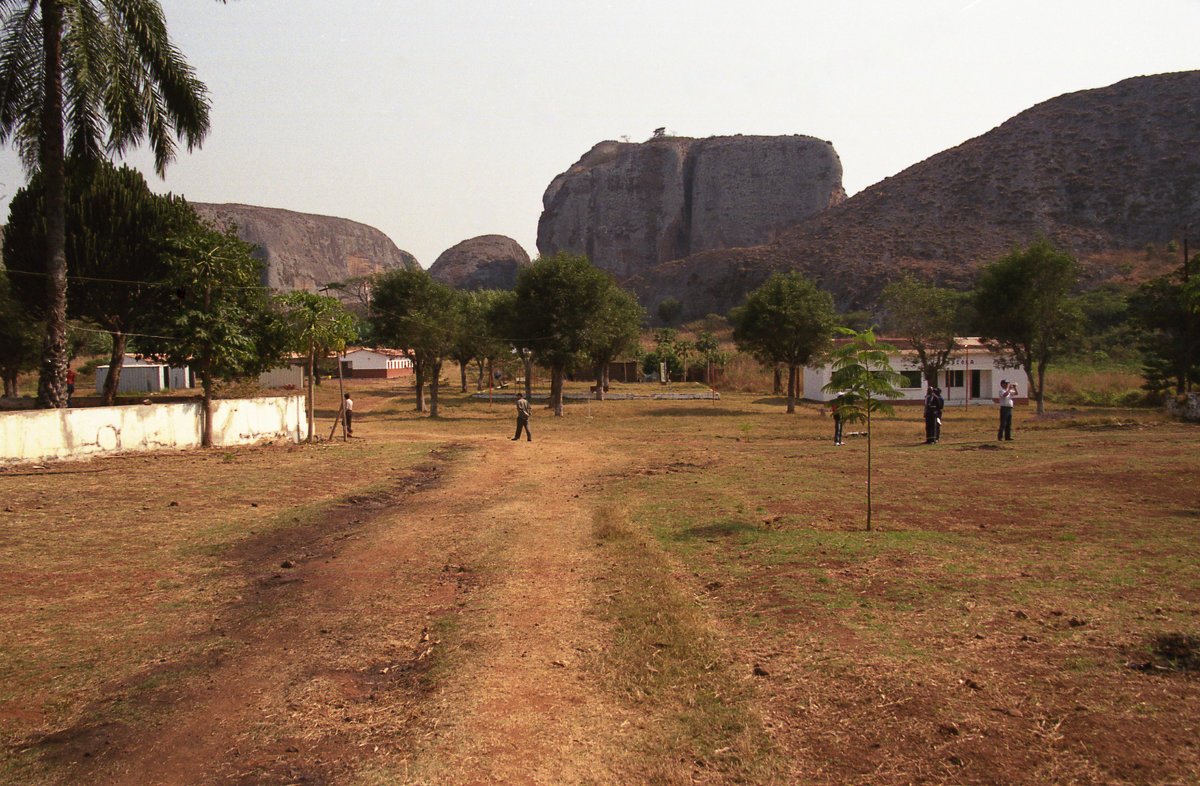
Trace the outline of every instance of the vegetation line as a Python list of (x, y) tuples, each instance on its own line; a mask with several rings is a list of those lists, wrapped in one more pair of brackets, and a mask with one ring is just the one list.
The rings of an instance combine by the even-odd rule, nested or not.
[(673, 573), (673, 566), (649, 534), (630, 521), (627, 511), (613, 503), (600, 506), (594, 516), (594, 533), (612, 565), (602, 585), (603, 616), (612, 626), (612, 639), (595, 666), (620, 701), (637, 707), (645, 727), (644, 750), (629, 750), (651, 782), (690, 782), (706, 773), (719, 773), (725, 779), (761, 782), (780, 767), (751, 705), (753, 690), (736, 676), (737, 663), (719, 634)]

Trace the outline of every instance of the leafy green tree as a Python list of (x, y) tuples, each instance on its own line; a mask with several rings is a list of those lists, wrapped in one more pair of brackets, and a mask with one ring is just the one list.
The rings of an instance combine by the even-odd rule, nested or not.
[(672, 297), (668, 297), (659, 303), (657, 309), (657, 314), (660, 321), (665, 325), (672, 326), (677, 324), (682, 316), (683, 308), (679, 300)]
[(839, 327), (839, 332), (846, 334), (849, 339), (829, 352), (832, 363), (831, 381), (822, 390), (836, 393), (835, 404), (844, 423), (865, 422), (867, 435), (867, 512), (866, 527), (869, 532), (872, 528), (872, 416), (878, 413), (893, 415), (895, 410), (887, 400), (903, 395), (896, 387), (901, 376), (892, 369), (888, 356), (896, 351), (891, 345), (878, 342), (873, 328), (858, 332)]
[(205, 88), (170, 41), (161, 9), (157, 0), (0, 0), (0, 129), (0, 143), (14, 142), (29, 171), (42, 172), (48, 237), (45, 256), (47, 304), (38, 398), (40, 407), (63, 407), (66, 402), (67, 342), (66, 177), (66, 156), (97, 160), (107, 153), (121, 153), (146, 138), (154, 152), (157, 172), (162, 175), (180, 140), (190, 149), (199, 145), (209, 128), (209, 106)]
[(532, 347), (537, 362), (549, 369), (551, 376), (550, 404), (556, 416), (562, 416), (562, 394), (566, 370), (585, 356), (592, 336), (604, 318), (604, 308), (609, 289), (615, 286), (607, 274), (591, 265), (586, 258), (573, 256), (564, 252), (552, 257), (540, 257), (519, 272), (514, 289), (516, 295), (515, 310), (516, 326), (520, 331), (518, 344)]
[(18, 377), (22, 373), (36, 368), (40, 327), (11, 291), (7, 275), (0, 274), (0, 378), (3, 382), (3, 396), (15, 398), (18, 394)]
[(191, 366), (201, 378), (204, 418), (202, 446), (212, 446), (212, 401), (216, 380), (258, 374), (278, 364), (286, 351), (288, 336), (279, 314), (272, 309), (266, 290), (261, 284), (262, 264), (254, 255), (256, 247), (237, 238), (235, 226), (223, 232), (207, 224), (198, 223), (179, 241), (171, 265), (166, 293), (148, 307), (154, 315), (154, 336), (138, 336), (136, 342), (139, 350), (175, 366)]
[[(420, 412), (428, 411), (431, 417), (437, 417), (439, 378), (444, 359), (449, 357), (459, 322), (460, 311), (453, 290), (435, 281), (423, 269), (396, 269), (377, 276), (372, 290), (371, 317), (372, 335), (386, 345), (404, 352), (413, 362), (416, 399), (415, 409)], [(430, 382), (430, 400), (427, 408), (425, 397), (425, 385), (427, 378)]]
[(449, 353), (449, 357), (459, 363), (461, 391), (467, 392), (467, 368), (473, 361), (476, 365), (477, 377), (477, 390), (481, 390), (488, 363), (502, 357), (509, 349), (507, 345), (497, 340), (490, 329), (488, 316), (492, 301), (500, 294), (495, 290), (474, 290), (468, 291), (452, 290), (456, 301), (459, 317)]
[(1129, 305), (1134, 318), (1145, 331), (1141, 346), (1144, 358), (1143, 371), (1148, 389), (1160, 395), (1173, 389), (1178, 396), (1190, 390), (1192, 381), (1200, 377), (1200, 365), (1191, 349), (1189, 339), (1197, 334), (1200, 322), (1200, 278), (1191, 278), (1185, 283), (1165, 276), (1143, 283), (1130, 298)]
[(1044, 412), (1044, 375), (1050, 362), (1068, 352), (1079, 331), (1081, 316), (1069, 293), (1078, 281), (1078, 264), (1072, 256), (1058, 250), (1045, 238), (1039, 238), (1024, 250), (1017, 250), (981, 269), (974, 300), (982, 338), (1012, 357), (1026, 372), (1039, 415)]
[(655, 349), (643, 357), (643, 370), (647, 373), (659, 373), (664, 363), (666, 367), (666, 378), (661, 380), (664, 384), (678, 376), (682, 378), (686, 374), (688, 357), (694, 352), (695, 346), (690, 342), (679, 338), (676, 330), (669, 328), (660, 328), (654, 332)]
[(794, 413), (799, 387), (799, 370), (822, 352), (829, 344), (835, 318), (831, 296), (799, 272), (776, 273), (761, 286), (747, 295), (742, 304), (731, 312), (730, 319), (734, 326), (733, 338), (740, 349), (749, 353), (764, 365), (785, 364), (789, 371), (787, 413)]
[(613, 284), (605, 293), (602, 305), (587, 340), (586, 352), (593, 366), (596, 385), (596, 400), (603, 400), (609, 384), (609, 365), (619, 357), (637, 348), (645, 313), (633, 295)]
[[(706, 372), (715, 374), (715, 370), (724, 366), (729, 361), (729, 353), (721, 350), (720, 345), (713, 333), (706, 331), (700, 331), (693, 345), (697, 355), (705, 364)], [(716, 382), (710, 378), (709, 382)]]
[(512, 290), (495, 291), (488, 301), (487, 320), (489, 333), (502, 349), (501, 354), (494, 356), (492, 361), (500, 359), (506, 354), (514, 354), (523, 366), (525, 396), (527, 400), (531, 400), (532, 388), (533, 346), (536, 342), (532, 339), (532, 335), (520, 321), (516, 292)]
[(956, 339), (964, 320), (965, 296), (959, 292), (920, 281), (907, 273), (899, 280), (891, 283), (883, 290), (881, 300), (888, 312), (888, 327), (896, 335), (910, 340), (916, 356), (918, 366), (930, 387), (937, 386), (940, 372), (947, 367), (960, 345)]
[(331, 352), (340, 353), (356, 335), (354, 318), (337, 298), (301, 291), (294, 291), (277, 296), (277, 301), (289, 334), (291, 350), (303, 353), (306, 359), (306, 396), (308, 427), (307, 441), (312, 442), (314, 435), (314, 393), (315, 367), (318, 360), (323, 359)]
[[(153, 194), (140, 173), (128, 166), (117, 168), (108, 162), (73, 159), (68, 162), (66, 201), (66, 258), (68, 267), (81, 284), (68, 289), (68, 314), (102, 328), (111, 334), (109, 371), (102, 394), (102, 403), (110, 406), (116, 398), (129, 333), (135, 331), (146, 313), (145, 303), (162, 285), (168, 273), (172, 242), (199, 220), (183, 198)], [(26, 188), (19, 190), (11, 202), (9, 221), (4, 230), (5, 259), (12, 270), (32, 275), (21, 277), (21, 293), (27, 302), (40, 304), (45, 315), (45, 283), (38, 274), (43, 273), (47, 231), (42, 176), (37, 173)]]

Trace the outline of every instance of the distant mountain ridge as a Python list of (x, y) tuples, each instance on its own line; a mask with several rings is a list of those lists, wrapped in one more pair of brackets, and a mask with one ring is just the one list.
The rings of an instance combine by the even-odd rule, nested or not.
[(1112, 86), (1062, 95), (1028, 109), (991, 131), (934, 156), (780, 232), (777, 241), (752, 248), (714, 250), (651, 266), (625, 280), (648, 306), (672, 296), (683, 302), (687, 316), (725, 312), (774, 271), (798, 269), (820, 281), (844, 308), (870, 305), (882, 287), (905, 269), (952, 286), (968, 287), (978, 267), (1042, 234), (1079, 257), (1090, 280), (1136, 280), (1160, 272), (1168, 262), (1144, 251), (1181, 237), (1187, 226), (1200, 233), (1200, 70), (1127, 79)]
[(235, 224), (240, 239), (259, 246), (266, 266), (263, 283), (273, 289), (283, 291), (297, 290), (316, 291), (330, 283), (398, 268), (420, 268), (414, 255), (400, 249), (378, 229), (346, 219), (250, 205), (191, 203), (201, 217), (223, 227)]

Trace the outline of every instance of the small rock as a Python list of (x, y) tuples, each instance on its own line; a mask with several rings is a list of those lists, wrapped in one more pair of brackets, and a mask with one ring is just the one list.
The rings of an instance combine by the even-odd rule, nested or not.
[(168, 506), (169, 507), (179, 507), (179, 503), (176, 501), (171, 501)]
[(1073, 628), (1085, 626), (1088, 624), (1086, 620), (1082, 620), (1074, 617), (1071, 617), (1068, 622), (1069, 626)]
[(768, 671), (760, 665), (755, 664), (753, 668), (753, 675), (759, 677), (769, 677), (770, 675)]
[(943, 734), (949, 736), (956, 736), (960, 734), (960, 730), (956, 723), (952, 722), (941, 723), (938, 730)]
[(1028, 615), (1024, 612), (1019, 610), (1014, 613), (1015, 618), (1023, 620), (1028, 619)]
[(290, 560), (285, 560), (280, 563), (280, 567), (286, 569), (290, 569), (294, 567), (294, 563)]

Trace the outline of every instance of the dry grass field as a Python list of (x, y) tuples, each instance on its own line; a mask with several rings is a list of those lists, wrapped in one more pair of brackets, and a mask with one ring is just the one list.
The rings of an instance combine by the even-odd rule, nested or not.
[[(780, 398), (729, 392), (721, 400), (569, 402), (563, 419), (535, 406), (532, 442), (512, 442), (512, 402), (480, 402), (443, 390), (441, 418), (413, 413), (411, 387), (373, 380), (354, 384), (356, 438), (302, 445), (152, 454), (0, 470), (0, 782), (16, 784), (759, 783), (1184, 783), (1200, 781), (1200, 462), (1196, 429), (1145, 409), (1017, 411), (1013, 443), (995, 442), (995, 409), (948, 410), (941, 444), (926, 446), (917, 408), (874, 423), (874, 531), (865, 531), (865, 438), (835, 448), (829, 419), (813, 404), (788, 417)], [(337, 390), (320, 391), (318, 432), (328, 435)]]

